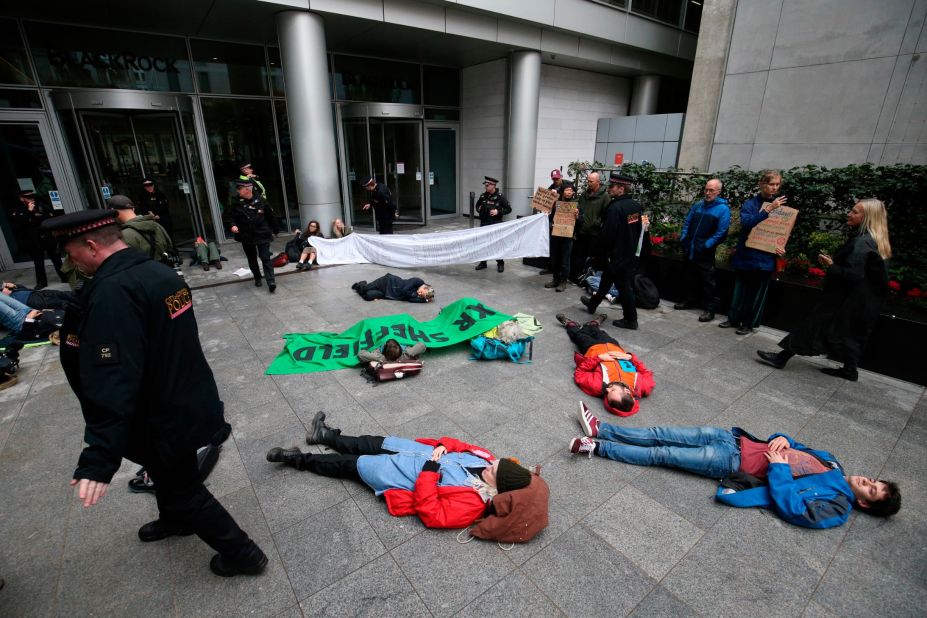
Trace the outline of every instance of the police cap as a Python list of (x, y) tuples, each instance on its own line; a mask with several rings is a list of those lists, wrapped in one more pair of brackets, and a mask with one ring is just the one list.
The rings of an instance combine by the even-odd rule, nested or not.
[(618, 184), (629, 185), (633, 184), (633, 179), (618, 172), (612, 171), (609, 176), (608, 184)]
[(361, 183), (362, 186), (366, 187), (371, 184), (375, 184), (376, 183), (376, 179), (372, 176), (366, 176), (362, 178)]
[(43, 231), (48, 232), (62, 245), (68, 241), (85, 233), (110, 225), (117, 225), (117, 218), (113, 210), (92, 209), (50, 218), (42, 222), (41, 227)]
[(484, 176), (484, 180), (483, 184), (485, 185), (488, 184), (492, 184), (496, 185), (499, 183), (498, 179), (487, 176)]
[(19, 197), (33, 199), (35, 198), (35, 191), (31, 189), (27, 189), (19, 192)]
[(152, 180), (150, 178), (146, 178), (142, 181), (142, 185), (152, 185), (154, 184)]
[(246, 178), (238, 178), (235, 182), (237, 188), (247, 187), (249, 188), (253, 188), (253, 183), (250, 179)]
[(246, 161), (248, 162), (242, 162), (239, 166), (239, 170), (243, 172), (245, 168), (253, 167), (250, 161)]
[(136, 207), (135, 203), (128, 197), (123, 195), (115, 195), (107, 200), (107, 206), (112, 209), (116, 210), (135, 209)]

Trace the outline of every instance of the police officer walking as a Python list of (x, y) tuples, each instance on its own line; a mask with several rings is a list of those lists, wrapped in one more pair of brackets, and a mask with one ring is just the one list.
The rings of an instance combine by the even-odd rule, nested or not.
[(112, 211), (90, 210), (54, 218), (45, 224), (75, 264), (93, 278), (79, 291), (77, 304), (67, 310), (61, 332), (60, 357), (68, 382), (79, 400), (86, 425), (84, 439), (86, 443), (71, 481), (86, 508), (102, 500), (124, 457), (145, 466), (154, 482), (160, 518), (141, 527), (138, 532), (141, 542), (154, 542), (168, 537), (195, 534), (218, 552), (211, 560), (210, 569), (219, 576), (261, 573), (268, 558), (202, 484), (197, 467), (196, 448), (207, 443), (219, 444), (229, 435), (215, 381), (200, 345), (190, 289), (172, 270), (127, 247)]
[[(480, 196), (476, 204), (475, 209), (480, 219), (481, 227), (502, 222), (504, 216), (511, 213), (511, 208), (505, 196), (497, 190), (498, 180), (488, 176), (484, 176), (484, 191)], [(487, 264), (484, 259), (476, 265), (475, 270), (481, 270), (487, 268)], [(504, 269), (504, 260), (497, 259), (497, 271), (501, 273)]]
[(363, 178), (361, 182), (368, 194), (370, 201), (361, 208), (366, 211), (373, 207), (376, 223), (380, 234), (393, 234), (393, 222), (398, 216), (398, 207), (392, 199), (390, 189), (383, 183), (377, 183), (374, 177), (368, 176)]
[(15, 206), (10, 213), (11, 222), (18, 233), (16, 237), (22, 249), (28, 253), (33, 260), (35, 269), (36, 279), (35, 289), (40, 290), (48, 286), (48, 282), (45, 267), (45, 254), (51, 259), (56, 272), (62, 282), (67, 281), (66, 275), (61, 271), (62, 261), (53, 241), (41, 229), (42, 222), (54, 216), (54, 211), (51, 205), (46, 202), (38, 200), (34, 190), (27, 190), (19, 193), (19, 204)]
[(270, 244), (279, 230), (276, 218), (271, 207), (261, 197), (254, 195), (252, 180), (239, 179), (236, 183), (238, 197), (232, 203), (231, 216), (233, 223), (231, 230), (241, 244), (248, 261), (249, 267), (254, 277), (255, 287), (261, 287), (262, 283), (261, 273), (258, 267), (258, 257), (260, 257), (269, 292), (274, 293), (276, 289), (274, 272), (270, 252)]
[(169, 237), (173, 240), (173, 225), (167, 197), (163, 192), (156, 188), (153, 182), (150, 178), (145, 178), (142, 184), (144, 189), (144, 193), (141, 198), (139, 206), (137, 210), (152, 216), (164, 229)]
[(590, 313), (595, 314), (597, 308), (613, 284), (617, 287), (624, 317), (611, 323), (618, 328), (638, 329), (637, 313), (633, 285), (633, 279), (637, 266), (637, 253), (643, 230), (643, 210), (641, 205), (630, 196), (631, 179), (616, 172), (610, 173), (608, 193), (612, 199), (603, 214), (603, 224), (594, 253), (603, 268), (600, 284), (596, 292), (592, 297), (582, 296), (581, 301)]

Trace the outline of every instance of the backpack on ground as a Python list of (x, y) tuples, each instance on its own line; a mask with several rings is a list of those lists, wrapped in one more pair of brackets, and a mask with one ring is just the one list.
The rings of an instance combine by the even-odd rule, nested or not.
[(290, 260), (285, 252), (281, 252), (272, 259), (272, 265), (276, 268), (280, 268), (287, 265)]
[(303, 241), (299, 238), (294, 238), (287, 242), (284, 248), (284, 252), (289, 262), (294, 263), (298, 262), (301, 256), (303, 245)]
[[(497, 339), (480, 335), (470, 341), (472, 355), (470, 359), (479, 360), (487, 360), (506, 359), (516, 363), (522, 363), (521, 359), (524, 354), (526, 349), (533, 341), (533, 337), (527, 337), (507, 344)], [(530, 362), (531, 354), (526, 362)]]
[(633, 278), (633, 284), (635, 296), (635, 303), (637, 307), (644, 309), (654, 309), (659, 306), (660, 300), (660, 295), (658, 289), (653, 281), (645, 275), (641, 274), (636, 274)]

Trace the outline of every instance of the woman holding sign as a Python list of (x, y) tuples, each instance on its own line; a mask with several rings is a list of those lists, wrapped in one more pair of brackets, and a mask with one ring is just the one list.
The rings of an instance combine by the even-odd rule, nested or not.
[(792, 356), (827, 354), (829, 358), (843, 362), (843, 368), (821, 368), (823, 373), (853, 381), (858, 379), (857, 365), (870, 333), (875, 325), (889, 288), (886, 261), (891, 255), (885, 205), (877, 199), (865, 199), (857, 203), (848, 214), (847, 223), (851, 230), (850, 239), (836, 251), (833, 257), (822, 254), (818, 256), (818, 262), (827, 269), (823, 297), (809, 318), (803, 321), (799, 329), (785, 337), (778, 345), (783, 349), (778, 353), (758, 351), (760, 362), (781, 369)]
[(775, 254), (746, 246), (747, 239), (754, 228), (769, 217), (769, 213), (785, 205), (786, 200), (784, 196), (776, 197), (782, 182), (779, 170), (766, 170), (761, 173), (758, 183), (759, 193), (742, 205), (740, 217), (741, 227), (739, 240), (731, 265), (735, 272), (735, 285), (727, 320), (719, 324), (720, 328), (736, 328), (736, 335), (744, 335), (752, 333), (760, 324), (766, 300), (770, 277), (775, 268), (776, 255), (784, 255), (784, 247), (778, 247)]

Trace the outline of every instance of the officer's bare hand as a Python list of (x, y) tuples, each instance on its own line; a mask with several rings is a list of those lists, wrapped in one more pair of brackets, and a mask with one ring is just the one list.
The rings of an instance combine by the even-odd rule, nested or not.
[(109, 484), (97, 481), (93, 481), (88, 479), (72, 479), (69, 484), (72, 486), (78, 485), (78, 498), (83, 501), (83, 506), (86, 508), (97, 504), (106, 495)]
[(363, 204), (362, 210), (364, 210), (365, 211), (370, 209), (371, 205), (368, 203), (364, 205)]
[(238, 227), (233, 225), (230, 229), (233, 234), (237, 234), (239, 232), (239, 228)]
[(491, 209), (489, 213), (491, 217), (492, 216), (497, 216), (498, 212), (498, 209)]

